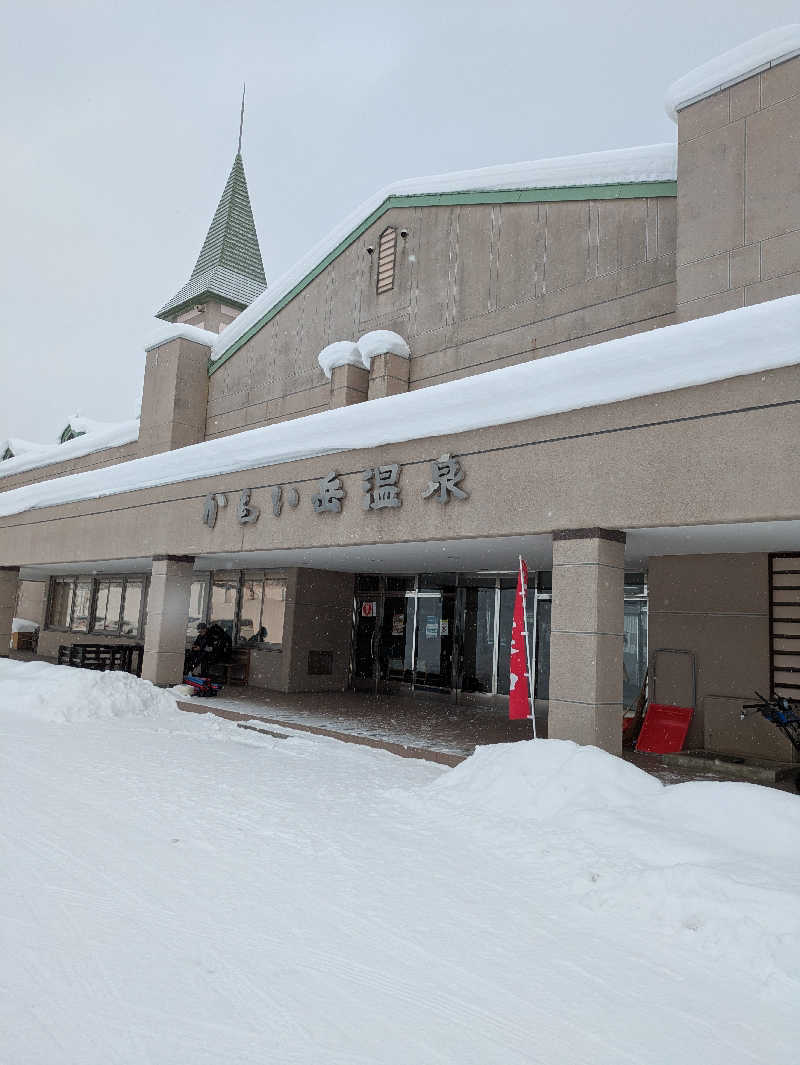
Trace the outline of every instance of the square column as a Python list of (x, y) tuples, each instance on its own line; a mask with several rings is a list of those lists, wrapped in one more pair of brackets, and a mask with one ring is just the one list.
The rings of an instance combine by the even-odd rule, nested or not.
[(553, 549), (549, 724), (549, 738), (571, 739), (581, 744), (591, 744), (616, 754), (621, 753), (623, 696), (624, 562), (625, 533), (619, 531), (595, 528), (553, 532)]
[(330, 383), (331, 387), (330, 398), (331, 409), (362, 402), (367, 400), (370, 382), (369, 371), (362, 367), (348, 363), (332, 367)]
[(19, 569), (15, 567), (0, 567), (0, 657), (9, 657), (12, 625), (16, 605), (19, 579)]
[(194, 558), (190, 556), (154, 555), (148, 598), (142, 671), (142, 677), (158, 685), (169, 686), (182, 682)]

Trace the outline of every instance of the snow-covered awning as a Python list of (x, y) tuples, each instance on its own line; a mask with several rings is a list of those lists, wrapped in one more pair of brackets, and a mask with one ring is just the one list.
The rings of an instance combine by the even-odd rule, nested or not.
[(438, 437), (676, 390), (800, 363), (800, 294), (627, 337), (394, 396), (335, 409), (107, 467), (29, 485), (0, 494), (0, 515), (268, 466), (296, 460), (395, 443), (425, 437)]

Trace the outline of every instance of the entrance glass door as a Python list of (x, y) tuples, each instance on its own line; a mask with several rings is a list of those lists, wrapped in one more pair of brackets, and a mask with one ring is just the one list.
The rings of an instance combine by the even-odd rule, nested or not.
[(380, 668), (382, 676), (388, 684), (397, 683), (411, 683), (413, 675), (413, 651), (415, 600), (413, 591), (402, 593), (386, 593), (380, 635)]
[(394, 685), (413, 682), (413, 664), (415, 603), (412, 578), (359, 577), (354, 604), (354, 631), (352, 661), (352, 687), (376, 693), (387, 691)]
[(417, 594), (416, 657), (414, 681), (415, 687), (451, 690), (454, 686), (454, 667), (456, 592), (455, 586), (443, 586), (438, 588), (420, 588)]
[(378, 678), (377, 666), (378, 658), (378, 616), (381, 605), (380, 593), (376, 591), (356, 595), (355, 606), (352, 679), (353, 687), (359, 690), (377, 690)]

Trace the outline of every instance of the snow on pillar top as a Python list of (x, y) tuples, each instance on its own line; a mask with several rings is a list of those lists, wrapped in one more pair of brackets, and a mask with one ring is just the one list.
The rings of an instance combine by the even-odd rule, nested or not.
[(317, 356), (317, 361), (329, 381), (334, 368), (350, 364), (363, 368), (363, 362), (357, 345), (351, 341), (336, 341), (325, 347)]
[(793, 24), (766, 32), (732, 49), (694, 69), (671, 84), (666, 92), (665, 107), (668, 115), (676, 122), (678, 110), (770, 67), (778, 64), (800, 53), (800, 25)]
[(375, 330), (365, 334), (358, 340), (357, 345), (364, 366), (369, 369), (371, 365), (371, 360), (380, 354), (392, 354), (409, 359), (411, 354), (408, 344), (399, 334), (388, 330)]

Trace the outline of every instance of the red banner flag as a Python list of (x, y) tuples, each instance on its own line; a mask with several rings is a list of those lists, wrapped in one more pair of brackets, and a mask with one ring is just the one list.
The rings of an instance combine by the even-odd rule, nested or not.
[(517, 588), (513, 616), (510, 659), (509, 716), (512, 720), (529, 718), (531, 714), (530, 701), (529, 666), (526, 625), (526, 600), (528, 580), (528, 567), (520, 556)]

